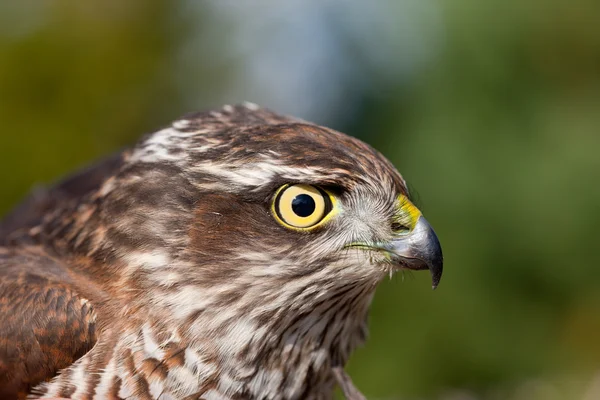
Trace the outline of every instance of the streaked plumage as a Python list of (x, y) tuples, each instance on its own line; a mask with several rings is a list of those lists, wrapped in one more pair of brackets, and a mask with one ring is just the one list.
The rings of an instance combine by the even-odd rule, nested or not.
[[(401, 268), (430, 269), (436, 285), (441, 275), (441, 253), (436, 236), (409, 199), (404, 179), (384, 157), (362, 142), (332, 130), (287, 117), (248, 104), (190, 115), (143, 139), (138, 145), (28, 200), (0, 224), (0, 320), (9, 322), (0, 325), (0, 399), (18, 396), (111, 399), (330, 399), (335, 383), (342, 383), (349, 397), (353, 389), (341, 372), (352, 351), (365, 340), (367, 312), (376, 286), (387, 275)], [(299, 212), (300, 220), (313, 209), (314, 200), (323, 201), (321, 222), (308, 227), (289, 226), (284, 212)], [(299, 191), (283, 197), (277, 194), (297, 185)], [(294, 200), (293, 208), (281, 209), (288, 197)], [(297, 197), (305, 192), (314, 199)]]

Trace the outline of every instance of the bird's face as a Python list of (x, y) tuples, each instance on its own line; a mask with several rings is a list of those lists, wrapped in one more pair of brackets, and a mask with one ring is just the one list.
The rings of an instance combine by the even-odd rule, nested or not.
[(245, 275), (244, 286), (260, 285), (265, 294), (269, 292), (268, 284), (278, 282), (273, 285), (278, 291), (283, 283), (296, 287), (297, 280), (334, 287), (347, 285), (366, 284), (371, 287), (384, 277), (402, 269), (431, 269), (434, 287), (438, 284), (442, 270), (442, 255), (437, 237), (421, 213), (408, 198), (404, 185), (395, 171), (383, 169), (377, 172), (366, 174), (358, 166), (349, 164), (361, 161), (359, 155), (347, 154), (348, 169), (341, 169), (328, 157), (324, 157), (317, 166), (285, 165), (285, 157), (271, 155), (269, 163), (258, 166), (251, 164), (241, 166), (243, 173), (252, 176), (262, 176), (271, 167), (284, 168), (290, 175), (274, 175), (256, 184), (235, 186), (206, 194), (207, 202), (201, 202), (195, 211), (193, 252), (197, 252), (199, 259), (197, 264), (202, 265), (210, 254), (210, 265), (221, 265), (228, 271), (223, 275), (234, 274)]

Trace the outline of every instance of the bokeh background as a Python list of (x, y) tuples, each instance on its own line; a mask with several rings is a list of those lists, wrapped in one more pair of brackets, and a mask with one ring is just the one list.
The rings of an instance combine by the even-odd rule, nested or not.
[(355, 354), (347, 368), (358, 386), (372, 399), (523, 400), (600, 399), (600, 101), (600, 3), (596, 0), (512, 0), (266, 1), (210, 1), (108, 0), (92, 2), (20, 0), (0, 2), (0, 215), (10, 210), (34, 185), (47, 184), (76, 168), (134, 142), (138, 138), (187, 112), (248, 100), (341, 130), (367, 141), (388, 156), (408, 180), (419, 205), (437, 231), (445, 250), (445, 275), (438, 290), (432, 293), (426, 273), (405, 274), (383, 284), (374, 300), (369, 344)]

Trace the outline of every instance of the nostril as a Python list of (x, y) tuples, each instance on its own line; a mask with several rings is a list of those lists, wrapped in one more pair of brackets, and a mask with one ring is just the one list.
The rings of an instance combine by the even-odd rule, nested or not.
[(405, 232), (410, 230), (410, 227), (407, 226), (399, 222), (394, 222), (391, 224), (391, 228), (393, 232)]

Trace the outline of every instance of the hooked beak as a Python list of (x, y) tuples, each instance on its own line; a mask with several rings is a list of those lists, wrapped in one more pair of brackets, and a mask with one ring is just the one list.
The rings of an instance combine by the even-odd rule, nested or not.
[(443, 269), (443, 258), (441, 246), (436, 234), (425, 218), (421, 215), (410, 232), (397, 237), (388, 244), (385, 249), (389, 254), (392, 261), (404, 268), (415, 270), (420, 270), (429, 269), (432, 277), (432, 285), (434, 290), (437, 287), (441, 278)]
[(414, 204), (404, 195), (399, 195), (397, 207), (397, 215), (393, 218), (396, 225), (392, 239), (386, 242), (368, 243), (361, 242), (351, 243), (345, 247), (361, 248), (385, 253), (388, 260), (398, 269), (424, 270), (429, 269), (432, 279), (433, 290), (438, 286), (443, 272), (443, 257), (440, 243), (433, 229)]

